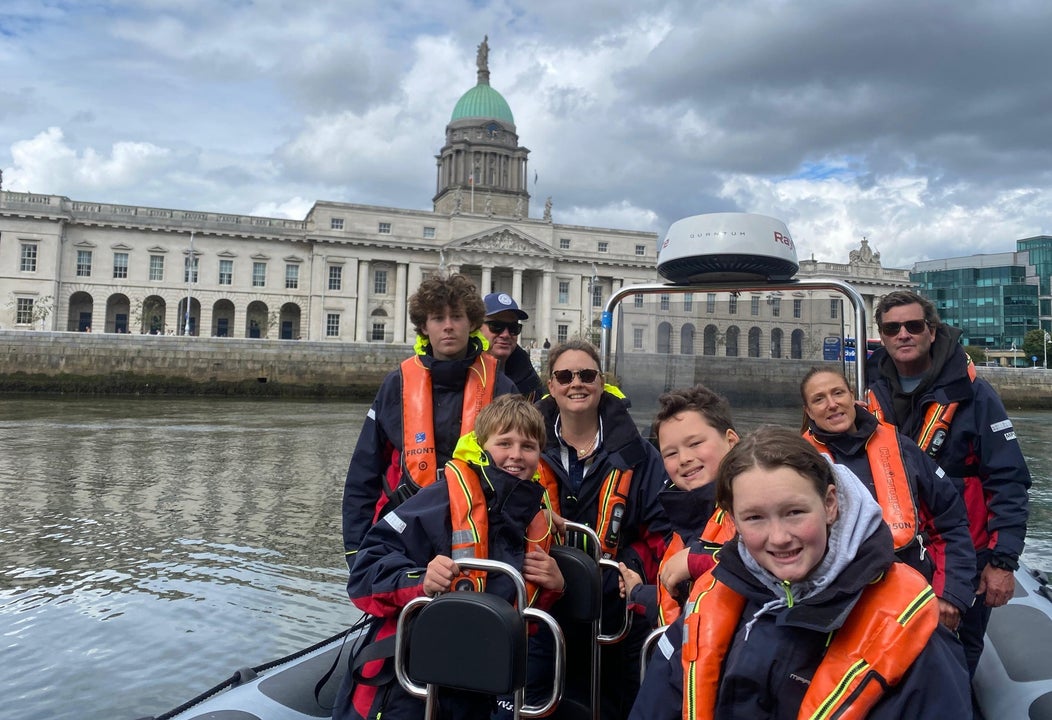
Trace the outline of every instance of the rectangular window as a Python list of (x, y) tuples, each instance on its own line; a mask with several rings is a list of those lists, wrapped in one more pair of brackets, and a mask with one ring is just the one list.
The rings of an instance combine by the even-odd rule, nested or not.
[(158, 255), (151, 255), (149, 262), (149, 281), (164, 281), (164, 256)]
[(560, 280), (558, 287), (558, 304), (569, 304), (569, 291), (570, 285), (569, 281), (564, 280)]
[(382, 322), (373, 322), (371, 330), (371, 341), (382, 342), (385, 340), (385, 324)]
[(299, 265), (297, 264), (286, 264), (285, 281), (285, 289), (298, 289)]
[(598, 241), (598, 253), (608, 253), (608, 247), (609, 243), (606, 241)]
[(683, 300), (683, 307), (685, 312), (692, 312), (693, 308), (693, 293), (685, 293)]
[(793, 299), (793, 318), (800, 319), (802, 316), (802, 299)]
[(425, 226), (423, 229), (423, 239), (434, 239), (436, 236), (436, 227)]
[(557, 324), (557, 343), (565, 343), (568, 338), (569, 329), (569, 325), (565, 324)]
[(638, 350), (642, 350), (644, 347), (644, 328), (633, 328), (633, 349)]
[(263, 262), (253, 262), (252, 287), (265, 287), (266, 281), (267, 264)]
[(560, 238), (559, 243), (559, 248), (562, 250), (569, 250), (571, 242), (569, 238)]
[(342, 291), (342, 273), (343, 267), (339, 265), (329, 265), (328, 284), (328, 289), (331, 291)]
[(21, 246), (21, 252), (20, 271), (25, 272), (36, 272), (37, 265), (38, 246), (34, 243), (23, 243)]
[(592, 287), (592, 307), (603, 307), (603, 289), (600, 283), (594, 283)]
[(378, 232), (381, 234), (391, 234), (391, 223), (387, 222), (380, 222), (378, 226)]
[(27, 325), (32, 323), (33, 319), (34, 299), (30, 298), (17, 298), (16, 311), (16, 324)]
[(340, 314), (336, 313), (329, 313), (326, 317), (326, 337), (338, 337), (340, 333)]
[(128, 278), (128, 253), (120, 252), (115, 252), (113, 259), (113, 278)]
[(737, 315), (738, 296), (736, 293), (732, 293), (729, 298), (728, 309), (728, 313), (732, 315)]
[(81, 277), (91, 277), (93, 253), (89, 250), (78, 250), (77, 255), (76, 276)]
[(219, 285), (232, 285), (233, 261), (229, 259), (221, 259), (219, 262)]
[(335, 230), (344, 230), (344, 219), (342, 218), (332, 217), (330, 223), (330, 229)]
[(374, 294), (379, 295), (384, 295), (388, 293), (387, 284), (388, 274), (386, 270), (376, 270), (374, 274)]
[(775, 297), (771, 300), (772, 317), (780, 317), (780, 310), (781, 298)]
[(646, 246), (642, 244), (636, 244), (635, 247), (635, 254), (638, 256), (644, 256), (646, 253)]
[(707, 293), (706, 302), (706, 312), (711, 313), (715, 312), (716, 300), (716, 293)]
[(753, 295), (750, 299), (750, 314), (753, 316), (759, 316), (760, 300), (760, 296)]
[(831, 319), (837, 319), (839, 314), (839, 306), (840, 300), (836, 299), (830, 299), (830, 315)]
[(634, 296), (634, 308), (642, 308), (644, 305), (644, 296), (640, 293), (636, 293)]
[(670, 295), (666, 293), (662, 293), (660, 296), (660, 300), (659, 302), (660, 306), (660, 310), (664, 311), (668, 311), (670, 308)]
[[(192, 260), (188, 257), (184, 259), (184, 283), (198, 283), (199, 267), (200, 258), (195, 256)], [(192, 274), (191, 271), (191, 264), (192, 266)]]

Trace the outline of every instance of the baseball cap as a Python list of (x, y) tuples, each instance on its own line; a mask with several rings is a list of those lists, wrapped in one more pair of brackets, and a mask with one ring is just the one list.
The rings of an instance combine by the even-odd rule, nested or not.
[(520, 309), (514, 299), (509, 295), (505, 293), (490, 293), (484, 297), (485, 311), (485, 315), (488, 317), (504, 311), (513, 311), (519, 319), (529, 319), (528, 314)]

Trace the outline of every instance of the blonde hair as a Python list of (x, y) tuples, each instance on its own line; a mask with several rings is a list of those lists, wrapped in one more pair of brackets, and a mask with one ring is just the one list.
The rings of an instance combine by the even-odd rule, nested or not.
[(491, 436), (511, 431), (515, 431), (538, 442), (539, 447), (544, 448), (546, 441), (545, 421), (540, 411), (519, 394), (508, 394), (497, 397), (488, 405), (482, 409), (476, 419), (474, 430), (478, 445), (483, 447)]

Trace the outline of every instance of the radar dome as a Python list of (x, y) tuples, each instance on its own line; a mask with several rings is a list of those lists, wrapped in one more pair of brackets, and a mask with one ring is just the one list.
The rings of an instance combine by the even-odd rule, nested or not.
[(710, 282), (725, 282), (737, 280), (783, 280), (791, 278), (799, 269), (795, 245), (785, 224), (774, 218), (758, 214), (726, 212), (702, 214), (681, 219), (671, 225), (659, 249), (657, 269), (660, 275), (673, 283)]

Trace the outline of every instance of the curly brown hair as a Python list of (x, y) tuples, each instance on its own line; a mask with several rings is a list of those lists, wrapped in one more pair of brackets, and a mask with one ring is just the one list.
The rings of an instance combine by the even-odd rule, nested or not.
[(442, 312), (447, 308), (455, 311), (462, 310), (470, 321), (472, 333), (480, 328), (485, 317), (485, 305), (474, 283), (464, 275), (455, 274), (445, 277), (435, 274), (424, 280), (409, 300), (409, 317), (417, 334), (424, 335), (429, 314)]

